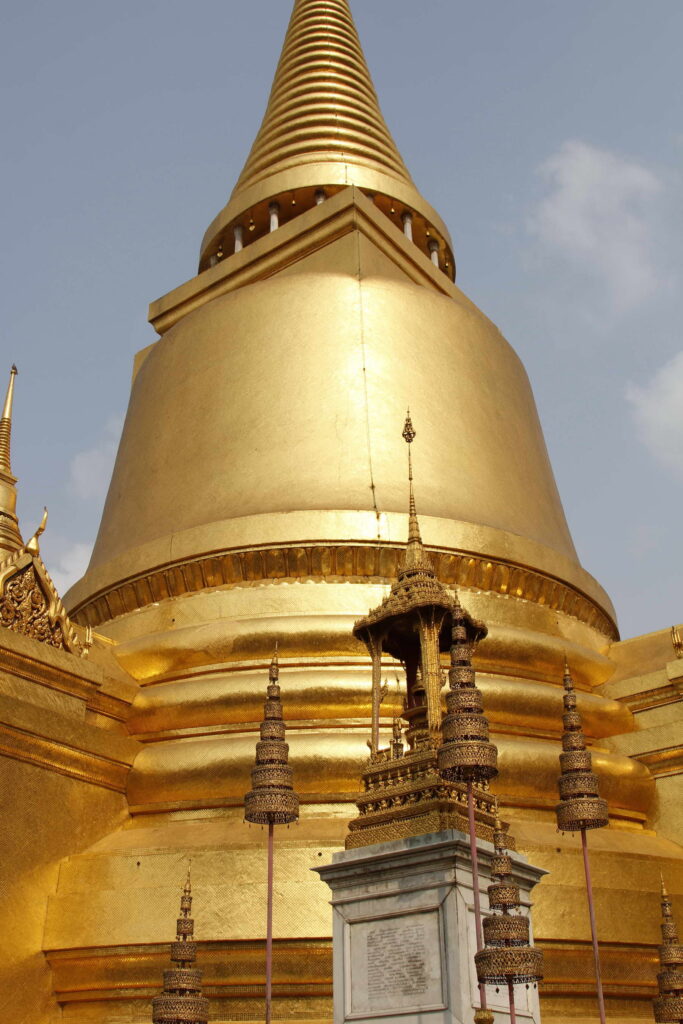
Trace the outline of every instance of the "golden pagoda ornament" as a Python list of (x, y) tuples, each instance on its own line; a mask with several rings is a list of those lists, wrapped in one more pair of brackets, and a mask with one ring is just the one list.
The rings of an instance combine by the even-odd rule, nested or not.
[(80, 657), (87, 654), (86, 647), (79, 638), (43, 561), (40, 555), (40, 538), (47, 524), (47, 509), (45, 509), (39, 527), (27, 543), (23, 542), (16, 513), (17, 481), (12, 472), (11, 455), (12, 415), (17, 368), (13, 364), (0, 421), (0, 626), (37, 641)]
[[(454, 611), (449, 679), (450, 688), (446, 698), (447, 713), (442, 726), (443, 743), (438, 752), (438, 766), (443, 777), (448, 780), (467, 783), (468, 820), (473, 884), (477, 953), (483, 949), (483, 941), (475, 809), (474, 785), (482, 786), (498, 775), (497, 748), (489, 739), (489, 724), (483, 713), (483, 698), (476, 684), (472, 660), (473, 638), (468, 633), (466, 616), (459, 604)], [(486, 986), (479, 984), (480, 1005), (475, 1018), (477, 1024), (492, 1024), (493, 1018), (487, 1008)]]
[(661, 970), (658, 976), (659, 995), (654, 999), (654, 1016), (657, 1024), (683, 1024), (683, 944), (680, 943), (675, 920), (673, 916), (671, 900), (662, 877), (661, 890), (662, 924), (661, 923), (662, 941), (659, 951)]
[(495, 854), (491, 863), (492, 882), (488, 889), (489, 909), (495, 912), (483, 918), (484, 948), (476, 953), (475, 960), (477, 975), (480, 986), (491, 985), (506, 986), (508, 990), (510, 1019), (511, 1024), (516, 1024), (516, 1014), (514, 988), (522, 984), (537, 984), (542, 978), (543, 953), (530, 944), (528, 916), (519, 913), (521, 909), (519, 886), (514, 883), (512, 861), (508, 852), (509, 841), (500, 819), (496, 819), (494, 835)]
[(201, 984), (203, 971), (195, 966), (197, 945), (194, 939), (194, 921), (190, 916), (192, 905), (192, 897), (190, 871), (188, 867), (187, 878), (181, 898), (181, 915), (177, 921), (177, 938), (170, 946), (171, 960), (174, 966), (164, 972), (164, 992), (153, 1000), (153, 1024), (207, 1024), (209, 1013), (209, 1002), (202, 994)]
[(0, 421), (0, 558), (21, 549), (23, 545), (16, 512), (16, 479), (13, 475), (11, 467), (11, 445), (12, 415), (15, 381), (18, 372), (16, 366), (12, 364), (6, 396)]
[(293, 788), (293, 771), (288, 762), (289, 747), (285, 740), (286, 727), (284, 722), (279, 681), (277, 646), (270, 667), (266, 701), (264, 705), (264, 718), (260, 727), (260, 739), (256, 746), (256, 762), (251, 774), (253, 789), (245, 796), (245, 820), (251, 823), (268, 826), (266, 958), (266, 995), (265, 1016), (266, 1024), (270, 1024), (272, 1016), (272, 964), (274, 853), (274, 826), (293, 823), (299, 819), (299, 799)]
[[(354, 848), (452, 828), (464, 831), (468, 828), (465, 810), (466, 796), (464, 784), (443, 778), (439, 770), (438, 751), (441, 744), (443, 674), (440, 654), (450, 651), (452, 629), (456, 616), (471, 644), (486, 635), (486, 628), (463, 611), (453, 593), (438, 580), (432, 561), (422, 542), (414, 495), (411, 446), (417, 434), (408, 412), (402, 436), (408, 445), (409, 509), (408, 542), (398, 570), (398, 577), (382, 603), (354, 625), (354, 635), (365, 643), (372, 661), (372, 718), (369, 762), (363, 774), (363, 791), (356, 801), (359, 813), (350, 823), (345, 846)], [(392, 745), (380, 750), (380, 718), (382, 698), (382, 656), (387, 654), (403, 664), (407, 691), (402, 718), (406, 723), (407, 751), (396, 740), (400, 723), (394, 722)], [(491, 838), (494, 820), (492, 796), (481, 793), (482, 811), (478, 825), (483, 838)]]
[(562, 751), (560, 755), (561, 775), (558, 780), (560, 801), (556, 809), (558, 828), (562, 831), (580, 831), (581, 837), (595, 971), (599, 1012), (601, 1024), (605, 1024), (606, 1018), (590, 865), (587, 842), (587, 830), (604, 827), (609, 824), (609, 815), (607, 802), (599, 796), (598, 781), (592, 770), (592, 755), (586, 748), (586, 742), (580, 714), (577, 709), (577, 700), (572, 677), (567, 661), (565, 661), (564, 680), (564, 702)]

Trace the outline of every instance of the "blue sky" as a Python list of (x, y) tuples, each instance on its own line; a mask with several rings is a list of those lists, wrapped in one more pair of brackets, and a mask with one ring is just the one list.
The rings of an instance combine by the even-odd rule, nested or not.
[[(682, 621), (680, 513), (683, 496), (683, 364), (681, 279), (683, 248), (683, 95), (680, 66), (683, 8), (679, 0), (483, 0), (479, 4), (451, 0), (351, 0), (387, 121), (418, 186), (447, 222), (454, 238), (460, 287), (497, 323), (523, 359), (531, 378), (564, 505), (582, 562), (611, 593), (625, 637)], [(133, 354), (155, 337), (145, 318), (148, 303), (194, 274), (202, 232), (230, 194), (260, 122), (290, 11), (290, 0), (116, 0), (27, 0), (4, 8), (0, 55), (3, 137), (0, 159), (3, 294), (0, 365), (19, 363), (13, 455), (24, 533), (30, 534), (45, 503), (51, 512), (42, 550), (62, 589), (80, 574), (94, 538), (127, 399)]]

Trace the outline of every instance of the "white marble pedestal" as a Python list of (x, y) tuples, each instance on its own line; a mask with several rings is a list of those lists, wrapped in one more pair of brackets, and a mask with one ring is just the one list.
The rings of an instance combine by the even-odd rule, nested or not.
[[(469, 838), (462, 833), (450, 830), (337, 853), (330, 865), (315, 869), (333, 892), (334, 1024), (377, 1022), (385, 1024), (473, 1024), (478, 995), (474, 958), (476, 943)], [(538, 992), (532, 987), (519, 986), (516, 991), (517, 1019), (525, 1024), (540, 1024)], [(530, 865), (523, 856), (512, 854), (516, 882), (520, 887), (523, 905), (528, 910), (529, 892), (545, 872)], [(487, 987), (488, 1004), (498, 1024), (509, 1023), (508, 992)], [(489, 867), (493, 846), (479, 841), (482, 908), (487, 908), (486, 888), (490, 881)]]

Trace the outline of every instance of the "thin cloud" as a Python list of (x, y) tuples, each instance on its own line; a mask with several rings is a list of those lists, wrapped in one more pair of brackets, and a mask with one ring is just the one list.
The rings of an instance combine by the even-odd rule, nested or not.
[(63, 597), (67, 590), (79, 579), (83, 576), (88, 566), (93, 547), (92, 543), (75, 542), (77, 543), (67, 543), (65, 547), (50, 558), (49, 571), (59, 594)]
[(627, 389), (627, 398), (630, 403), (639, 437), (657, 461), (665, 468), (683, 480), (683, 352), (680, 352), (658, 370), (646, 384), (641, 386), (630, 384)]
[(76, 497), (83, 500), (101, 501), (105, 498), (111, 475), (123, 421), (121, 416), (112, 416), (106, 423), (102, 437), (97, 444), (75, 455), (70, 464), (69, 485)]
[(568, 270), (593, 279), (613, 313), (620, 315), (652, 298), (667, 281), (654, 257), (658, 201), (664, 184), (653, 171), (637, 162), (579, 140), (565, 142), (560, 149), (540, 166), (539, 173), (548, 190), (528, 219), (527, 228), (542, 249), (544, 256), (560, 260)]

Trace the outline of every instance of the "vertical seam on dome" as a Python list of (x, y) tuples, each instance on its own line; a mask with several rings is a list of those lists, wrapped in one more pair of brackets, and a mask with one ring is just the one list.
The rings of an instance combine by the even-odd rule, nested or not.
[(381, 542), (381, 514), (377, 502), (372, 453), (369, 401), (367, 371), (364, 314), (362, 286), (361, 267), (360, 232), (356, 231), (357, 269), (356, 273), (358, 284), (359, 318), (362, 365), (363, 392), (368, 460), (372, 501), (377, 524), (377, 537), (378, 547)]

